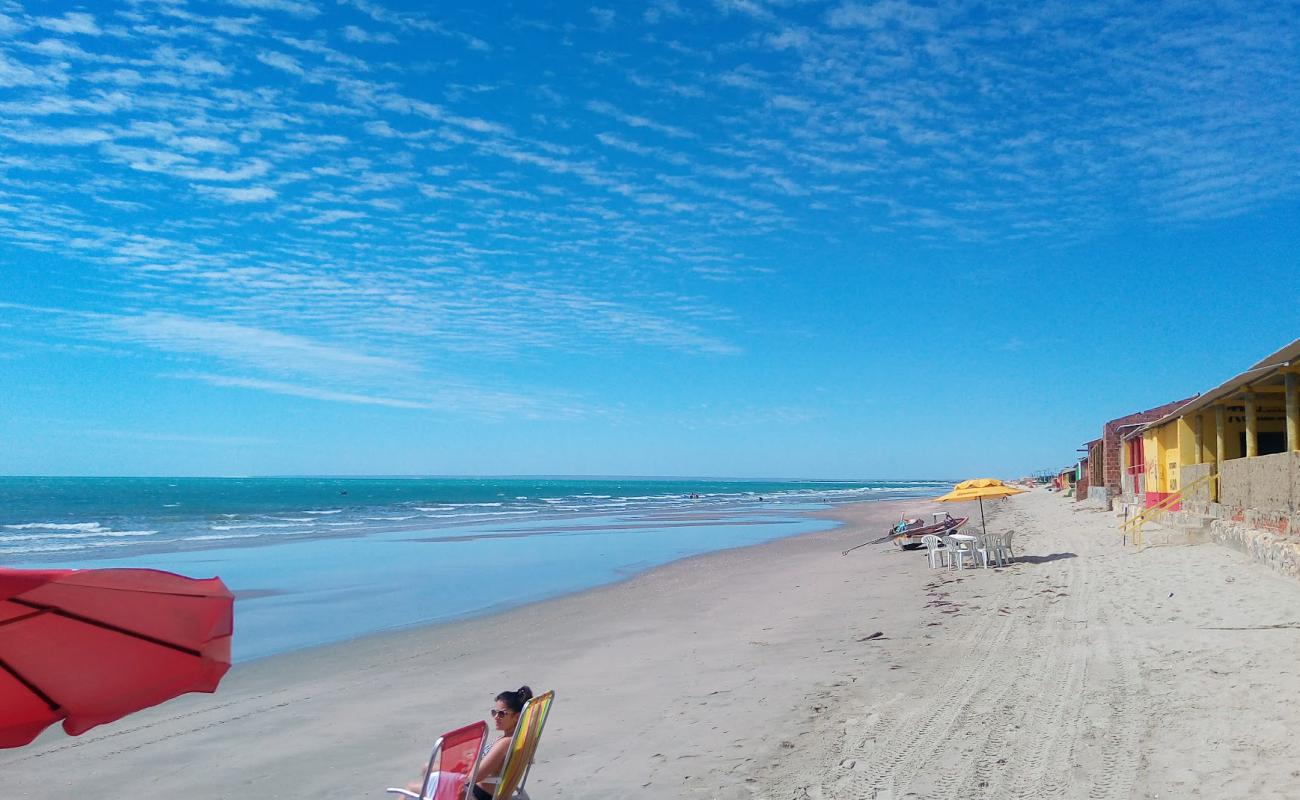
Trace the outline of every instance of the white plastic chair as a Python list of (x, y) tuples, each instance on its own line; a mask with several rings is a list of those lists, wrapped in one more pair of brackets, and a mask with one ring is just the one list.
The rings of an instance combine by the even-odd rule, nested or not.
[(936, 569), (942, 566), (947, 566), (947, 556), (949, 551), (943, 546), (939, 537), (933, 534), (927, 534), (922, 537), (922, 543), (926, 548), (930, 569)]
[(1008, 563), (1014, 559), (1014, 554), (1012, 548), (1012, 539), (1014, 531), (1008, 530), (1001, 535), (999, 546), (999, 553), (1004, 562)]
[(975, 566), (976, 553), (972, 542), (964, 542), (949, 535), (944, 537), (945, 544), (948, 551), (949, 569), (963, 570), (965, 561), (968, 556), (971, 562), (971, 567)]
[(1004, 566), (1002, 551), (1002, 537), (998, 534), (986, 534), (981, 536), (976, 545), (976, 552), (983, 567), (988, 570), (991, 562), (996, 562), (997, 566)]

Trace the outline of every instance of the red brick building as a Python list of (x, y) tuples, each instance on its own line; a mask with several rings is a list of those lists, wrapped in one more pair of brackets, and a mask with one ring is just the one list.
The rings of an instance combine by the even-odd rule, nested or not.
[(1079, 476), (1076, 483), (1075, 500), (1079, 501), (1088, 498), (1089, 487), (1104, 485), (1103, 467), (1104, 463), (1103, 445), (1104, 439), (1100, 438), (1086, 443), (1083, 448), (1086, 453), (1079, 463)]
[(1109, 494), (1113, 497), (1121, 494), (1121, 449), (1123, 445), (1122, 439), (1125, 434), (1137, 426), (1159, 419), (1175, 409), (1195, 399), (1197, 395), (1185, 399), (1168, 403), (1161, 406), (1115, 419), (1104, 424), (1100, 446), (1101, 470), (1094, 469), (1094, 474), (1100, 473)]

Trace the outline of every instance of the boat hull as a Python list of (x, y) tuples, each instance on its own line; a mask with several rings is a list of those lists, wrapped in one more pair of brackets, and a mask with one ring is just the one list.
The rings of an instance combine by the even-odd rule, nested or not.
[(937, 523), (906, 529), (900, 532), (894, 532), (892, 541), (894, 545), (904, 550), (917, 549), (923, 547), (922, 537), (929, 535), (943, 536), (954, 533), (967, 522), (969, 518), (952, 518)]

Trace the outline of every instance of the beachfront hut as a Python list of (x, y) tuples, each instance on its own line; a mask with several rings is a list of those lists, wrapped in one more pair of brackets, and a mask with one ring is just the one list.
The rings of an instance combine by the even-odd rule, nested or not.
[(1059, 471), (1053, 483), (1056, 488), (1061, 491), (1067, 493), (1073, 488), (1077, 471), (1077, 465), (1072, 465)]
[(1080, 449), (1082, 456), (1079, 461), (1076, 476), (1075, 501), (1082, 501), (1093, 497), (1093, 487), (1097, 487), (1097, 492), (1104, 492), (1104, 480), (1101, 474), (1102, 461), (1101, 454), (1102, 439), (1098, 438), (1085, 443)]
[[(1105, 487), (1107, 502), (1117, 497), (1132, 497), (1145, 491), (1145, 463), (1141, 437), (1129, 439), (1128, 435), (1145, 424), (1159, 419), (1197, 397), (1193, 396), (1113, 419), (1103, 424), (1101, 444), (1099, 449), (1100, 467), (1100, 482), (1093, 485)], [(1090, 494), (1097, 494), (1095, 488)]]
[(1140, 459), (1145, 479), (1139, 489), (1147, 507), (1195, 486), (1197, 500), (1228, 505), (1237, 509), (1264, 509), (1289, 515), (1300, 513), (1300, 481), (1292, 478), (1300, 468), (1300, 340), (1296, 340), (1216, 387), (1192, 399), (1128, 435), (1130, 459)]

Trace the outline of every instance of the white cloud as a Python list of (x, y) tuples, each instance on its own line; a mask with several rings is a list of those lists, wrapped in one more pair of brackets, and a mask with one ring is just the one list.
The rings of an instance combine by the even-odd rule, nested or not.
[(160, 67), (178, 70), (188, 74), (215, 77), (223, 77), (230, 74), (230, 68), (215, 58), (200, 53), (186, 52), (180, 51), (168, 44), (159, 46), (154, 53), (153, 63)]
[(204, 193), (215, 197), (229, 203), (248, 203), (265, 202), (276, 198), (277, 194), (274, 189), (267, 187), (215, 187), (195, 184), (195, 188)]
[(362, 219), (368, 216), (363, 212), (341, 209), (331, 209), (312, 216), (312, 217), (303, 221), (303, 224), (310, 225), (327, 225), (337, 222), (347, 220)]
[(223, 0), (229, 5), (242, 8), (264, 11), (277, 11), (300, 17), (308, 18), (317, 16), (320, 12), (319, 8), (314, 4), (305, 0)]
[(775, 50), (800, 49), (810, 46), (811, 40), (810, 34), (805, 30), (799, 28), (787, 27), (776, 33), (767, 35), (766, 41)]
[(174, 174), (182, 178), (193, 180), (225, 182), (236, 182), (264, 176), (270, 169), (270, 163), (262, 159), (253, 159), (238, 168), (228, 170), (212, 167), (184, 167), (175, 169)]
[(502, 124), (480, 118), (463, 116), (449, 112), (446, 108), (440, 105), (420, 100), (415, 100), (395, 94), (388, 94), (381, 98), (382, 105), (389, 110), (414, 114), (433, 120), (447, 123), (476, 133), (499, 134), (508, 134), (511, 130)]
[(396, 359), (363, 353), (344, 347), (321, 343), (305, 337), (247, 325), (162, 312), (151, 312), (140, 315), (111, 318), (103, 328), (120, 341), (128, 341), (162, 351), (206, 356), (217, 360), (286, 373), (328, 375), (347, 375), (392, 373), (407, 370), (407, 365)]
[[(0, 247), (60, 255), (87, 277), (84, 298), (139, 315), (163, 310), (397, 361), (432, 375), (449, 357), (498, 366), (520, 359), (652, 349), (695, 356), (737, 355), (753, 320), (729, 312), (713, 281), (751, 280), (787, 244), (851, 230), (865, 237), (904, 237), (938, 244), (1082, 237), (1117, 220), (1196, 221), (1292, 202), (1300, 190), (1294, 54), (1277, 47), (1287, 14), (1213, 17), (1109, 15), (1104, 38), (1087, 34), (1099, 21), (1090, 6), (1023, 7), (1014, 15), (943, 6), (931, 27), (922, 7), (895, 2), (799, 3), (654, 4), (643, 12), (648, 23), (683, 15), (690, 23), (641, 30), (634, 60), (621, 44), (574, 28), (494, 26), (501, 39), (488, 88), (471, 39), (436, 20), (360, 0), (329, 11), (333, 26), (262, 12), (229, 23), (194, 15), (182, 4), (140, 4), (98, 22), (112, 40), (39, 32), (51, 43), (0, 48)], [(297, 383), (293, 365), (316, 363), (325, 389), (382, 397), (398, 392), (330, 360), (287, 356), (285, 346), (255, 357), (185, 328), (184, 348), (168, 350), (139, 331), (100, 325), (92, 335), (168, 353), (167, 357)], [(531, 73), (522, 38), (575, 53), (553, 76)], [(365, 44), (399, 39), (429, 58), (401, 58), (378, 47), (357, 60)], [(643, 11), (614, 6), (631, 23)], [(526, 398), (497, 406), (533, 409)]]
[(654, 25), (665, 19), (684, 16), (683, 12), (676, 0), (654, 0), (643, 13), (643, 19), (646, 23)]
[(280, 52), (263, 50), (257, 54), (257, 60), (267, 65), (295, 75), (301, 76), (305, 75), (305, 71), (296, 59), (286, 54)]
[(39, 18), (35, 23), (41, 27), (61, 33), (97, 36), (102, 34), (102, 30), (97, 25), (94, 18), (91, 14), (80, 12), (67, 12), (60, 18)]
[(62, 128), (25, 126), (17, 129), (8, 129), (0, 128), (0, 137), (30, 144), (44, 146), (73, 147), (110, 141), (113, 137), (108, 132), (97, 129), (66, 127)]
[(626, 113), (607, 101), (594, 100), (586, 102), (586, 108), (591, 111), (617, 120), (631, 127), (649, 129), (676, 138), (697, 138), (697, 134), (677, 126), (663, 124), (645, 117)]
[(855, 27), (875, 29), (891, 26), (897, 26), (902, 28), (935, 31), (938, 26), (938, 18), (934, 8), (912, 4), (903, 0), (878, 0), (869, 4), (846, 2), (827, 12), (826, 21), (833, 28), (850, 28)]
[(175, 136), (168, 140), (170, 144), (188, 153), (207, 154), (230, 155), (238, 152), (238, 147), (231, 143), (219, 138), (208, 136)]
[(457, 39), (473, 51), (488, 52), (492, 47), (485, 41), (473, 35), (449, 29), (444, 25), (423, 15), (413, 13), (397, 12), (383, 5), (367, 0), (337, 0), (341, 4), (350, 5), (377, 22), (396, 26), (408, 31), (414, 31), (437, 34)]
[(670, 151), (663, 148), (645, 145), (628, 140), (615, 134), (602, 132), (596, 134), (596, 139), (606, 146), (643, 156), (653, 157), (678, 166), (684, 166), (690, 163), (689, 159), (683, 154)]
[(59, 70), (46, 67), (37, 67), (24, 64), (10, 58), (0, 49), (0, 87), (6, 88), (13, 87), (44, 87), (67, 83), (67, 77)]
[(136, 442), (159, 442), (241, 447), (271, 444), (276, 444), (275, 440), (258, 437), (236, 435), (232, 436), (145, 431), (102, 429), (75, 431), (72, 435), (90, 438), (124, 439)]
[(380, 406), (393, 408), (430, 410), (431, 406), (424, 402), (335, 390), (276, 381), (251, 378), (232, 377), (201, 373), (182, 373), (170, 377), (200, 381), (214, 386), (249, 389), (282, 395), (339, 403)]
[(809, 100), (795, 96), (783, 94), (776, 94), (771, 96), (768, 102), (774, 108), (782, 110), (788, 110), (806, 114), (814, 109), (814, 104)]
[(4, 13), (0, 13), (0, 35), (9, 36), (25, 30), (27, 26), (17, 21)]
[(89, 83), (108, 83), (126, 86), (138, 86), (146, 82), (145, 76), (137, 70), (121, 68), (123, 69), (102, 70), (86, 74), (82, 77)]
[(114, 142), (110, 144), (104, 144), (100, 149), (104, 155), (124, 162), (132, 169), (147, 172), (167, 172), (179, 165), (193, 164), (194, 160), (190, 157), (164, 150), (125, 145)]
[(371, 32), (354, 25), (348, 25), (343, 28), (343, 36), (348, 41), (356, 43), (369, 43), (392, 44), (398, 43), (396, 37), (389, 33), (385, 32)]
[(210, 22), (214, 29), (222, 33), (232, 36), (247, 36), (255, 33), (261, 18), (256, 15), (250, 15), (246, 17), (219, 17), (211, 20)]
[(714, 0), (716, 7), (725, 12), (734, 12), (762, 20), (774, 19), (774, 13), (757, 0)]

